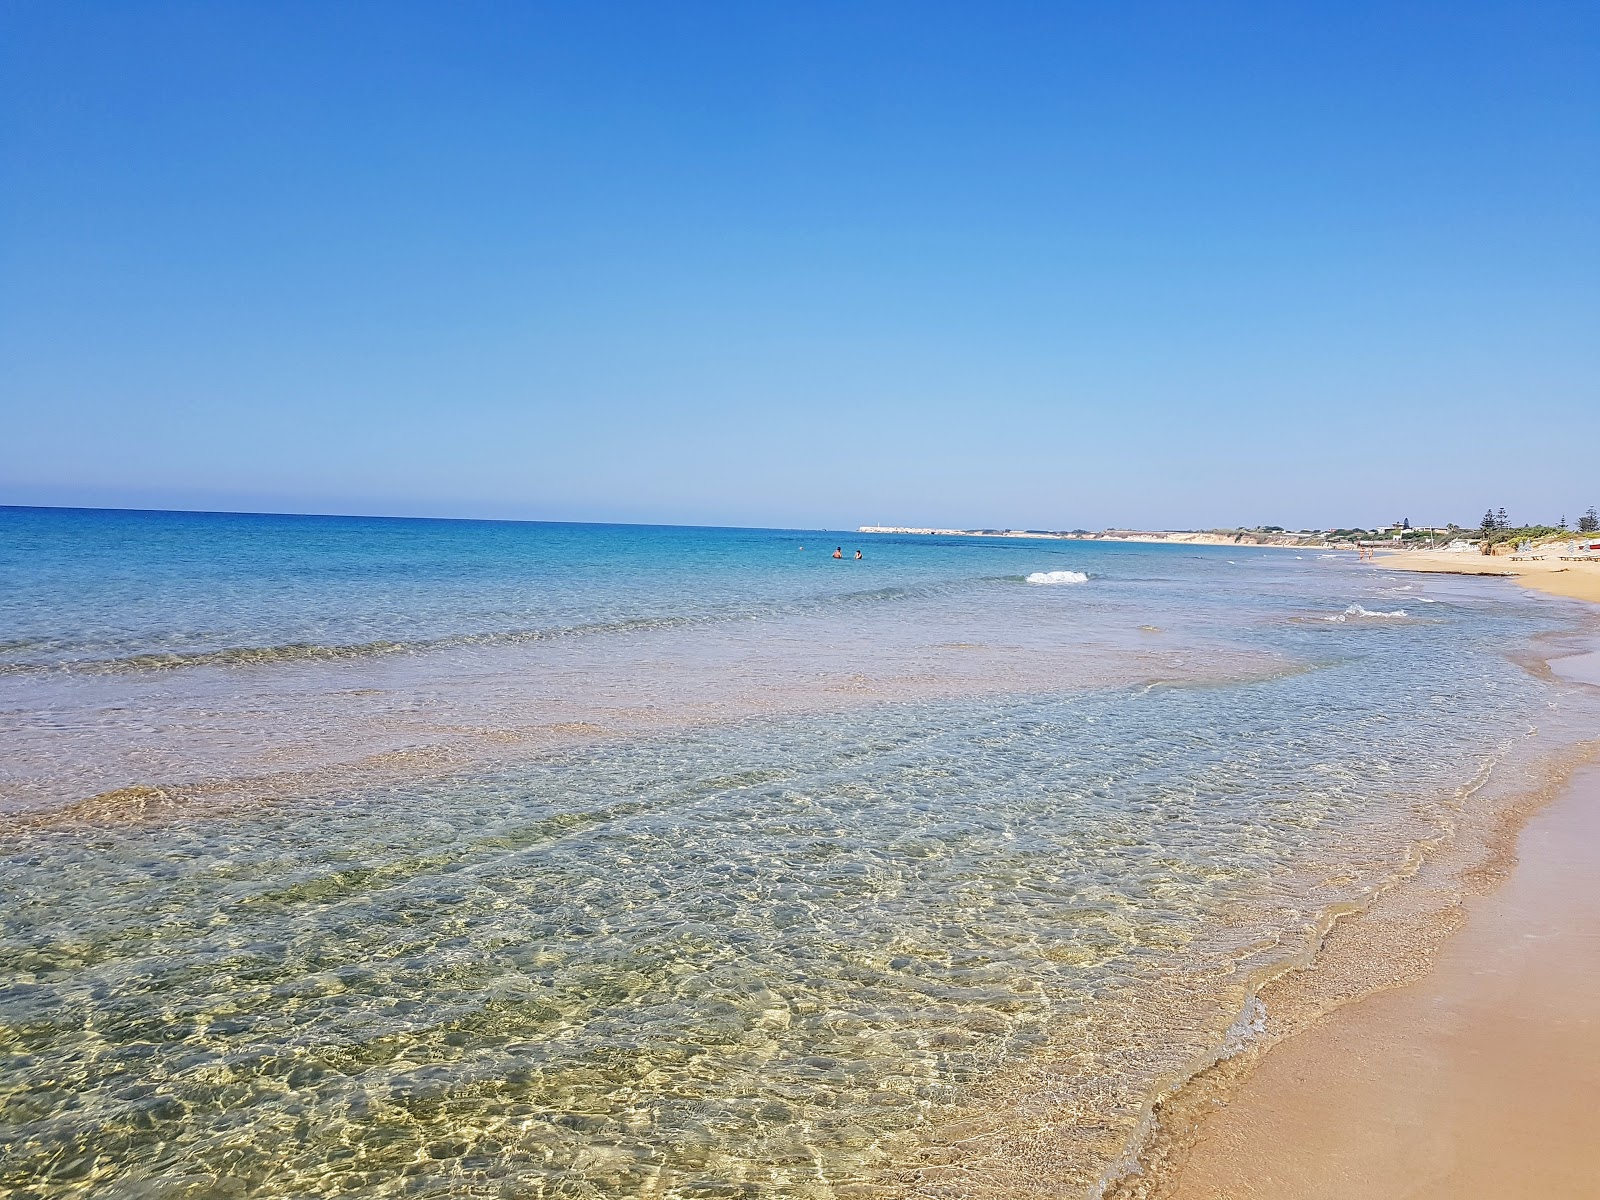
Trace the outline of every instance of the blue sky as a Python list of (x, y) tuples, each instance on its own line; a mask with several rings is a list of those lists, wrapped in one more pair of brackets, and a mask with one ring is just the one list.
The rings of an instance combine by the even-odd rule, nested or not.
[(1600, 372), (1600, 15), (1595, 4), (733, 4), (83, 3), (9, 0), (0, 19), (0, 503), (88, 504), (837, 527), (872, 522), (1071, 527), (1475, 520), (1489, 503), (1534, 521), (1600, 503), (1594, 435)]

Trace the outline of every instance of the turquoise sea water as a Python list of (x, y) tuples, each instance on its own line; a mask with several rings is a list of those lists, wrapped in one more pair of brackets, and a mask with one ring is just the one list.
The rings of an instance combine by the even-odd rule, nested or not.
[(0, 509), (0, 798), (8, 811), (0, 917), (0, 1186), (25, 1196), (837, 1196), (893, 1191), (893, 1170), (967, 1106), (1031, 1102), (1009, 1084), (1032, 1062), (1060, 1063), (1050, 1098), (1069, 1193), (1087, 1194), (1135, 1135), (1150, 1093), (1246, 1033), (1255, 974), (1301, 951), (1322, 913), (1389, 881), (1495, 762), (1514, 759), (1532, 729), (1593, 721), (1581, 698), (1508, 658), (1581, 620), (1574, 608), (1485, 583), (1390, 576), (1316, 552), (764, 531)]

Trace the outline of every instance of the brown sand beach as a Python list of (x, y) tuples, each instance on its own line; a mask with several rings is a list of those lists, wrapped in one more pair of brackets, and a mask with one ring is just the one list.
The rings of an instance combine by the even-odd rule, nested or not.
[(1600, 603), (1600, 555), (1593, 561), (1566, 561), (1553, 552), (1535, 557), (1486, 556), (1475, 553), (1407, 551), (1380, 554), (1375, 564), (1383, 569), (1432, 573), (1503, 576), (1513, 578), (1524, 586), (1551, 594)]
[[(1312, 968), (1283, 977), (1263, 993), (1279, 1025), (1278, 1039), (1262, 1052), (1218, 1064), (1165, 1103), (1139, 1171), (1114, 1183), (1109, 1195), (1176, 1200), (1440, 1200), (1477, 1197), (1600, 1197), (1600, 770), (1591, 744), (1572, 761), (1585, 764), (1533, 785), (1522, 803), (1500, 813), (1479, 862), (1428, 863), (1411, 886), (1381, 900), (1348, 926), (1335, 926)], [(1381, 568), (1506, 576), (1544, 592), (1600, 602), (1600, 564), (1411, 553), (1379, 559)], [(1553, 662), (1554, 672), (1582, 686), (1600, 686), (1600, 655), (1592, 652)], [(1373, 991), (1363, 959), (1383, 957), (1394, 979)]]
[(1600, 769), (1588, 767), (1522, 830), (1512, 877), (1498, 890), (1467, 902), (1464, 928), (1439, 948), (1431, 970), (1415, 981), (1337, 1009), (1307, 1032), (1276, 1045), (1237, 1089), (1200, 1118), (1182, 1169), (1147, 1193), (1186, 1200), (1345, 1200), (1349, 1198), (1582, 1197), (1600, 1195), (1600, 1143), (1593, 1134), (1600, 1105), (1600, 908), (1595, 895), (1600, 866)]

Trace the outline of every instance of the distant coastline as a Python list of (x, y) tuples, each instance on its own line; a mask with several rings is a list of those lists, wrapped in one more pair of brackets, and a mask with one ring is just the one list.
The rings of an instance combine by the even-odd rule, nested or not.
[(1061, 531), (933, 528), (884, 526), (860, 526), (857, 533), (1011, 538), (1232, 546), (1247, 545), (1286, 548), (1355, 549), (1355, 542), (1335, 542), (1320, 534), (1272, 530), (1150, 531), (1114, 529), (1092, 532), (1081, 530)]

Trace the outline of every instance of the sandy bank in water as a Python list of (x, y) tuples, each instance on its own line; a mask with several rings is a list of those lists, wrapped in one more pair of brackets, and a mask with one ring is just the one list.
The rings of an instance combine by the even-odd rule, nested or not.
[(1517, 843), (1518, 865), (1502, 889), (1468, 903), (1465, 929), (1441, 948), (1432, 970), (1417, 982), (1338, 1009), (1313, 1031), (1275, 1047), (1225, 1105), (1201, 1119), (1193, 1148), (1174, 1188), (1157, 1193), (1188, 1200), (1368, 1198), (1563, 1197), (1595, 1195), (1600, 1173), (1600, 1140), (1594, 1136), (1600, 1097), (1600, 767), (1581, 770), (1561, 797), (1531, 820)]
[(1144, 629), (1015, 622), (1002, 640), (981, 611), (941, 621), (870, 609), (845, 624), (819, 618), (641, 630), (624, 637), (582, 637), (365, 656), (144, 671), (60, 671), (0, 678), (0, 815), (45, 814), (89, 801), (76, 815), (102, 817), (129, 810), (148, 817), (170, 797), (229, 798), (300, 795), (515, 761), (608, 740), (646, 737), (763, 717), (855, 711), (877, 704), (1235, 678), (1259, 678), (1302, 668), (1277, 654), (1244, 651), (1209, 638)]

